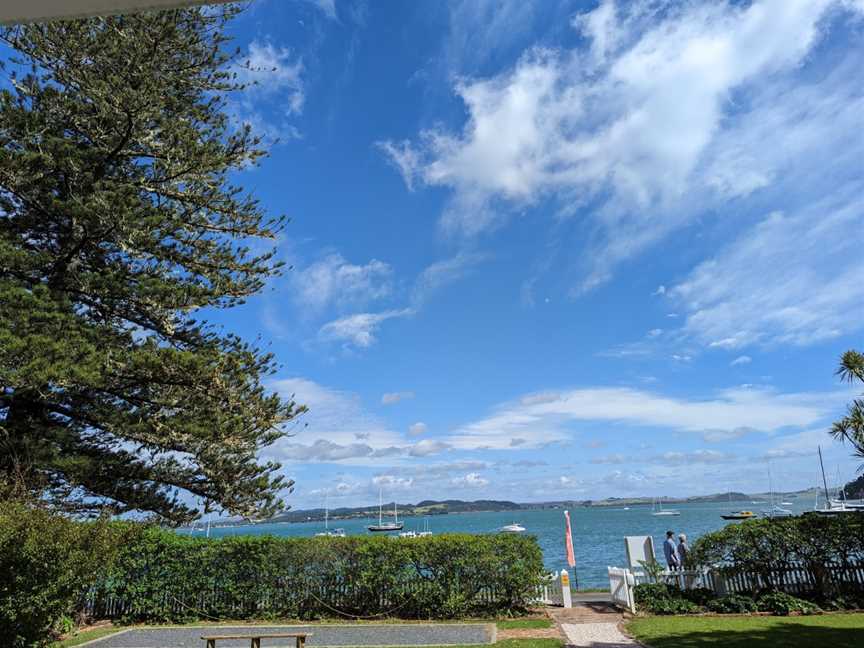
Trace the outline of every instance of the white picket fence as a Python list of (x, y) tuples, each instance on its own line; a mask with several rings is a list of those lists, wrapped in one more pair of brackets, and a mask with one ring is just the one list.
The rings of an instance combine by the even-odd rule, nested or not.
[(545, 575), (545, 579), (539, 588), (536, 601), (538, 604), (558, 606), (564, 606), (564, 599), (563, 590), (559, 576), (555, 571)]
[[(727, 568), (713, 569), (709, 567), (696, 570), (666, 570), (659, 575), (660, 582), (677, 585), (681, 589), (705, 588), (711, 590), (718, 596), (734, 593), (748, 594), (757, 589), (770, 588), (794, 594), (808, 591), (816, 585), (816, 576), (804, 565), (790, 564), (771, 568), (760, 574), (732, 571)], [(616, 605), (635, 612), (634, 589), (636, 585), (651, 582), (651, 577), (642, 570), (630, 570), (625, 568), (607, 567), (612, 598)], [(824, 576), (830, 583), (864, 589), (864, 562), (848, 562), (844, 564), (826, 565)]]

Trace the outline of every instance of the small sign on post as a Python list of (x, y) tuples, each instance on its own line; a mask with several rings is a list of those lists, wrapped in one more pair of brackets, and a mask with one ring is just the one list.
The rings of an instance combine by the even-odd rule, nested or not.
[(560, 573), (560, 583), (562, 591), (562, 600), (564, 608), (572, 608), (572, 600), (571, 595), (569, 574), (566, 569), (562, 569)]

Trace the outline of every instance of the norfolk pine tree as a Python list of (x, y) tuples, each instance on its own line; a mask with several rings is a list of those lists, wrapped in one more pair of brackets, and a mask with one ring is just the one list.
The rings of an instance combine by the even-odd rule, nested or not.
[(198, 517), (195, 501), (242, 516), (266, 516), (281, 508), (289, 483), (279, 472), (279, 464), (260, 459), (260, 452), (280, 438), (304, 408), (267, 391), (262, 382), (277, 368), (270, 354), (195, 317), (197, 310), (233, 307), (261, 290), (266, 280), (281, 273), (271, 244), (262, 253), (259, 239), (275, 239), (286, 221), (267, 217), (256, 200), (229, 182), (229, 173), (256, 163), (265, 152), (248, 127), (234, 127), (229, 117), (230, 93), (243, 91), (234, 74), (236, 53), (226, 53), (225, 26), (239, 9), (230, 6), (219, 9), (189, 9), (4, 28), (0, 37), (15, 52), (5, 64), (0, 99), (0, 481), (22, 483), (34, 495), (66, 511), (146, 511), (174, 524)]

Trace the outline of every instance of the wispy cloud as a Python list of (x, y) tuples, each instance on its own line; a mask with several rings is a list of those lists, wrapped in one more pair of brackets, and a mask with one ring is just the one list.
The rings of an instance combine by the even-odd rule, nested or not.
[(419, 436), (424, 434), (428, 431), (428, 426), (422, 422), (417, 422), (409, 426), (408, 431), (409, 435), (414, 436)]
[(382, 405), (390, 405), (395, 404), (403, 400), (412, 399), (416, 396), (413, 391), (403, 391), (401, 392), (389, 392), (382, 395), (381, 401)]
[(302, 0), (302, 1), (314, 6), (318, 9), (328, 18), (332, 20), (337, 20), (338, 18), (336, 6), (336, 0)]
[(861, 329), (862, 321), (853, 315), (864, 302), (864, 257), (860, 253), (860, 243), (849, 232), (860, 232), (864, 217), (864, 184), (836, 190), (834, 195), (790, 214), (774, 213), (724, 249), (714, 258), (700, 264), (685, 281), (673, 288), (672, 295), (688, 313), (683, 331), (707, 346), (725, 349), (738, 349), (755, 344), (779, 344), (804, 345), (829, 339)]
[(452, 446), (441, 439), (426, 439), (416, 442), (406, 442), (403, 435), (393, 430), (384, 422), (364, 409), (358, 396), (352, 393), (331, 389), (304, 378), (291, 378), (274, 381), (270, 386), (279, 393), (307, 406), (309, 410), (292, 436), (283, 439), (267, 451), (268, 455), (282, 461), (301, 462), (326, 462), (365, 465), (373, 465), (400, 459), (434, 456), (448, 451)]
[(788, 427), (808, 426), (838, 411), (849, 395), (845, 392), (807, 393), (779, 393), (771, 390), (738, 388), (723, 390), (711, 399), (680, 399), (634, 389), (602, 387), (549, 392), (527, 396), (519, 401), (502, 405), (490, 416), (459, 428), (444, 440), (458, 448), (510, 448), (510, 440), (516, 438), (525, 439), (527, 448), (572, 438), (572, 426), (578, 422), (605, 421), (638, 426), (668, 428), (683, 432), (702, 433), (726, 431), (732, 436), (742, 429), (771, 432)]
[(257, 134), (271, 140), (288, 140), (301, 138), (301, 134), (291, 119), (302, 113), (306, 98), (303, 60), (287, 48), (274, 46), (271, 42), (264, 40), (253, 40), (249, 45), (246, 54), (231, 68), (238, 81), (248, 85), (245, 91), (234, 97), (231, 107), (236, 121), (250, 125)]
[(375, 343), (377, 330), (383, 322), (391, 319), (407, 317), (415, 313), (414, 309), (406, 308), (397, 310), (389, 310), (377, 313), (358, 313), (337, 319), (323, 325), (319, 331), (319, 339), (323, 341), (335, 341), (361, 348), (368, 348)]
[[(416, 143), (382, 144), (409, 184), (448, 187), (453, 200), (442, 216), (441, 226), (450, 233), (472, 236), (501, 224), (509, 211), (532, 205), (551, 194), (570, 210), (591, 205), (596, 234), (589, 254), (585, 255), (587, 272), (576, 291), (590, 290), (609, 278), (616, 265), (687, 223), (712, 206), (746, 196), (776, 180), (784, 169), (803, 158), (786, 147), (770, 146), (775, 164), (759, 164), (741, 144), (744, 133), (735, 127), (746, 118), (750, 104), (729, 102), (732, 93), (779, 87), (799, 67), (821, 37), (820, 22), (831, 7), (852, 8), (851, 4), (828, 0), (763, 0), (744, 5), (708, 2), (672, 4), (661, 14), (648, 3), (606, 3), (574, 23), (592, 43), (590, 65), (584, 52), (531, 48), (513, 68), (485, 79), (460, 78), (454, 89), (469, 113), (464, 129), (454, 132), (439, 128), (421, 132)], [(762, 137), (787, 137), (793, 147), (802, 123), (809, 125), (814, 119), (803, 113), (805, 103), (797, 102), (799, 120), (788, 133), (762, 124)], [(781, 110), (793, 105), (794, 97), (779, 96)], [(850, 133), (845, 123), (834, 123), (832, 133)]]
[(289, 278), (292, 288), (292, 297), (298, 306), (314, 315), (322, 312), (330, 306), (342, 309), (363, 305), (390, 296), (393, 290), (393, 272), (391, 266), (384, 262), (374, 259), (363, 265), (352, 264), (337, 253), (330, 253), (322, 258), (291, 273)]

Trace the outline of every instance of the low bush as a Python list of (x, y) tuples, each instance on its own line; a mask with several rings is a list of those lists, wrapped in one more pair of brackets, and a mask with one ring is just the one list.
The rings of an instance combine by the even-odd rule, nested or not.
[(786, 616), (793, 612), (798, 612), (804, 614), (813, 614), (821, 612), (821, 609), (816, 605), (810, 602), (782, 592), (770, 592), (760, 597), (757, 603), (759, 611), (770, 612), (779, 616)]
[(740, 614), (749, 613), (757, 611), (757, 604), (751, 597), (739, 594), (730, 594), (711, 600), (706, 603), (706, 608), (712, 612), (726, 614)]
[(661, 615), (694, 613), (700, 610), (698, 605), (684, 597), (683, 593), (677, 586), (661, 583), (638, 584), (634, 589), (634, 599), (639, 610)]
[(712, 589), (701, 587), (703, 588), (697, 588), (682, 590), (680, 591), (680, 595), (689, 601), (700, 607), (704, 607), (717, 596)]
[(345, 616), (369, 617), (388, 616), (411, 619), (452, 618), (487, 615), (505, 616), (527, 610), (544, 573), (541, 550), (533, 537), (502, 534), (484, 535), (448, 534), (408, 540), (388, 537), (292, 538), (266, 536), (240, 536), (217, 539), (192, 538), (156, 528), (135, 528), (135, 537), (126, 543), (108, 576), (90, 596), (94, 613), (127, 621), (185, 622), (200, 619), (252, 619), (285, 618), (308, 619)]
[(786, 518), (748, 520), (742, 523), (731, 524), (718, 531), (706, 534), (694, 542), (687, 563), (692, 566), (709, 566), (724, 565), (728, 576), (733, 577), (739, 574), (757, 575), (759, 578), (748, 578), (755, 589), (750, 593), (755, 596), (762, 592), (782, 589), (790, 569), (806, 570), (810, 582), (814, 583), (814, 600), (827, 600), (839, 595), (864, 595), (864, 585), (855, 577), (856, 569), (864, 565), (864, 515), (821, 516), (803, 515)]
[(58, 634), (69, 630), (76, 605), (85, 589), (98, 579), (105, 565), (110, 564), (118, 544), (115, 530), (105, 521), (80, 523), (38, 508), (15, 502), (0, 503), (0, 634), (4, 648), (36, 648), (49, 645)]

